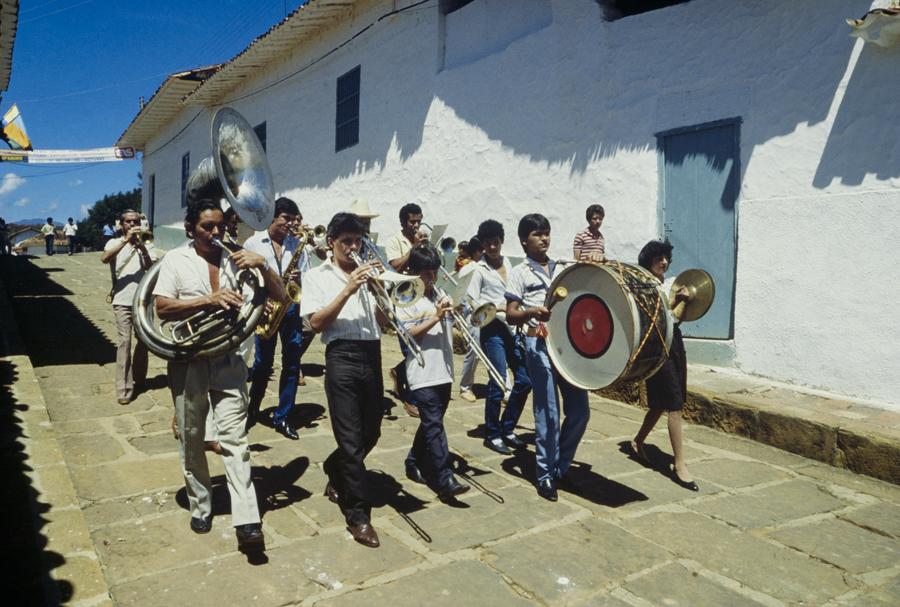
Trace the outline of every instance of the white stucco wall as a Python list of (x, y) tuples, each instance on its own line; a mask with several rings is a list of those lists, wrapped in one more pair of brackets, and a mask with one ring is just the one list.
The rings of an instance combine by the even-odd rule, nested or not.
[[(660, 234), (656, 132), (731, 117), (741, 116), (741, 193), (737, 208), (738, 247), (733, 348), (735, 365), (747, 372), (875, 400), (900, 410), (900, 324), (893, 320), (893, 294), (900, 275), (888, 255), (888, 230), (900, 224), (900, 127), (893, 110), (900, 95), (900, 49), (883, 49), (852, 40), (843, 19), (865, 13), (869, 0), (763, 0), (723, 5), (713, 0), (701, 0), (612, 22), (605, 22), (593, 0), (553, 0), (549, 14), (529, 12), (518, 23), (500, 0), (477, 0), (443, 21), (433, 3), (377, 20), (402, 2), (370, 1), (357, 10), (351, 19), (297, 50), (222, 101), (245, 114), (252, 124), (267, 120), (269, 156), (278, 190), (298, 201), (309, 223), (323, 223), (361, 196), (382, 214), (372, 225), (384, 238), (397, 230), (397, 211), (405, 202), (420, 201), (429, 223), (450, 223), (449, 235), (465, 239), (489, 216), (505, 223), (509, 253), (520, 253), (514, 233), (518, 219), (527, 212), (544, 212), (553, 224), (553, 254), (568, 255), (572, 235), (584, 226), (583, 208), (598, 201), (608, 209), (603, 230), (616, 257), (633, 261), (644, 242)], [(144, 158), (144, 175), (156, 174), (157, 223), (179, 223), (180, 159), (190, 149), (193, 167), (208, 151), (208, 112), (166, 146)], [(334, 153), (335, 80), (361, 64), (360, 144)], [(460, 27), (477, 23), (495, 23), (480, 55), (474, 51)], [(289, 79), (250, 97), (241, 98), (313, 62), (373, 22), (371, 28), (335, 53)], [(152, 151), (179, 132), (198, 109), (190, 108), (147, 148)]]

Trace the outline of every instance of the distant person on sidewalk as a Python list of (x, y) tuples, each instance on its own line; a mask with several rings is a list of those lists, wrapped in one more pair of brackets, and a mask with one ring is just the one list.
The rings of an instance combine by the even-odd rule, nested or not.
[(66, 224), (63, 227), (63, 232), (67, 239), (68, 255), (72, 256), (75, 252), (75, 248), (77, 243), (77, 236), (78, 226), (72, 217), (69, 217)]
[(131, 348), (133, 323), (132, 304), (138, 284), (146, 271), (158, 259), (152, 243), (144, 243), (141, 238), (140, 217), (134, 210), (126, 210), (123, 214), (123, 221), (126, 231), (124, 236), (108, 240), (100, 259), (103, 264), (110, 264), (113, 285), (111, 291), (113, 311), (115, 316), (118, 340), (116, 362), (116, 389), (118, 404), (125, 405), (134, 399), (136, 383), (139, 387), (146, 379), (148, 360), (147, 348), (138, 339), (133, 354)]
[[(688, 470), (684, 458), (682, 428), (682, 411), (686, 398), (687, 360), (681, 332), (676, 323), (668, 357), (659, 370), (646, 381), (648, 411), (638, 432), (631, 444), (632, 453), (641, 463), (650, 464), (644, 450), (644, 442), (663, 413), (667, 412), (669, 436), (673, 451), (674, 463), (671, 473), (673, 482), (691, 491), (700, 491)], [(675, 279), (665, 280), (665, 273), (671, 263), (673, 246), (668, 242), (651, 241), (644, 246), (639, 254), (638, 263), (653, 274), (664, 285), (663, 290), (668, 293)], [(690, 299), (687, 289), (682, 287), (676, 294), (671, 303), (673, 307), (682, 301)]]
[(576, 261), (585, 261), (599, 263), (606, 261), (605, 238), (600, 231), (605, 215), (604, 208), (598, 204), (594, 204), (587, 207), (585, 214), (589, 225), (575, 236), (573, 244), (573, 256)]
[(112, 220), (108, 219), (103, 226), (102, 231), (103, 244), (105, 248), (105, 246), (108, 241), (116, 235)]
[(41, 227), (41, 232), (45, 239), (46, 254), (51, 257), (54, 253), (54, 248), (55, 228), (52, 217), (47, 217), (46, 223)]

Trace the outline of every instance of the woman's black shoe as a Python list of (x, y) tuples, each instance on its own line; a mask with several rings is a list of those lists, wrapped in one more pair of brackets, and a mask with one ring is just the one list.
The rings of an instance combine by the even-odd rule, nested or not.
[(699, 487), (695, 481), (685, 481), (680, 478), (675, 470), (673, 468), (671, 476), (673, 481), (678, 485), (682, 487), (691, 491), (697, 492), (699, 491)]

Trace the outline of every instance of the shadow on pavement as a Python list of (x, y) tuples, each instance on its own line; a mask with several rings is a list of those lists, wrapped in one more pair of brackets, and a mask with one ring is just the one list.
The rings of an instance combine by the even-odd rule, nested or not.
[[(639, 491), (593, 472), (590, 464), (574, 462), (566, 474), (572, 483), (560, 483), (558, 487), (560, 491), (572, 494), (599, 505), (615, 508), (634, 502), (649, 500), (647, 496)], [(519, 451), (512, 456), (502, 461), (501, 466), (507, 473), (533, 483), (536, 477), (534, 453), (526, 451)]]
[(27, 412), (30, 405), (15, 401), (11, 388), (18, 376), (14, 363), (0, 359), (0, 486), (4, 487), (0, 495), (0, 531), (4, 540), (0, 543), (0, 559), (2, 563), (3, 589), (3, 605), (58, 605), (66, 602), (73, 596), (74, 590), (72, 583), (66, 580), (52, 580), (50, 572), (64, 564), (67, 560), (57, 552), (47, 550), (48, 539), (41, 531), (48, 521), (43, 515), (50, 507), (41, 501), (41, 494), (33, 485), (27, 472), (32, 471), (21, 439), (29, 438), (23, 430), (18, 413)]
[[(56, 268), (41, 269), (25, 258), (4, 256), (0, 261), (0, 275), (5, 277), (6, 287), (12, 302), (22, 336), (34, 367), (77, 364), (103, 364), (115, 362), (116, 346), (66, 297), (74, 294), (53, 281), (48, 274)], [(98, 289), (97, 297), (103, 298), (102, 289)]]

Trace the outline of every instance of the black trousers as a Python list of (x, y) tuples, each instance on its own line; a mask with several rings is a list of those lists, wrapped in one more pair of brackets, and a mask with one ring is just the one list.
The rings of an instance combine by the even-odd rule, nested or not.
[(418, 407), (420, 421), (413, 443), (406, 460), (407, 464), (416, 465), (430, 482), (439, 490), (447, 486), (453, 476), (447, 438), (443, 421), (450, 397), (452, 383), (410, 390), (410, 401)]
[(383, 411), (383, 386), (380, 341), (335, 340), (327, 345), (326, 352), (325, 387), (331, 423), (337, 446), (324, 463), (324, 471), (339, 494), (341, 508), (348, 526), (369, 523), (372, 501), (364, 460), (366, 456), (375, 446), (379, 437)]

